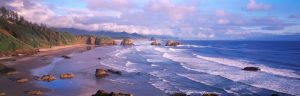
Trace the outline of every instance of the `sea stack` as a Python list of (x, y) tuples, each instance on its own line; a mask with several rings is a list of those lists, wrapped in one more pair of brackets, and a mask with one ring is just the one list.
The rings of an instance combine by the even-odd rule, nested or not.
[(150, 44), (153, 45), (161, 45), (159, 40), (155, 40)]
[(173, 40), (169, 40), (167, 41), (165, 46), (175, 46), (179, 45), (179, 42)]
[(121, 45), (134, 45), (134, 40), (132, 39), (126, 38), (128, 39), (123, 39), (121, 43)]

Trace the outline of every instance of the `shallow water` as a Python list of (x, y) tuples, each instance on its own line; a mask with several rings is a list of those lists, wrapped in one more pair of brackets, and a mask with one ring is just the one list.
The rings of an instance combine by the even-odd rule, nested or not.
[[(85, 52), (69, 54), (73, 57), (70, 59), (54, 58), (52, 63), (44, 67), (32, 70), (32, 74), (38, 76), (45, 74), (53, 74), (58, 77), (60, 73), (65, 72), (73, 73), (77, 76), (73, 79), (59, 80), (59, 79), (52, 82), (38, 82), (39, 85), (47, 87), (54, 91), (47, 95), (66, 96), (64, 95), (80, 96), (88, 96), (94, 93), (99, 89), (129, 93), (132, 93), (136, 96), (165, 96), (172, 93), (178, 92), (182, 92), (193, 95), (197, 95), (209, 92), (217, 93), (222, 96), (243, 95), (269, 95), (273, 93), (278, 93), (282, 95), (299, 95), (300, 84), (299, 65), (294, 63), (299, 63), (297, 57), (300, 56), (297, 45), (287, 48), (277, 48), (278, 46), (273, 50), (268, 50), (258, 47), (253, 48), (253, 42), (243, 42), (235, 43), (232, 45), (228, 45), (227, 42), (223, 43), (218, 42), (190, 41), (181, 41), (184, 43), (178, 47), (150, 46), (150, 41), (138, 41), (135, 46), (129, 46), (125, 47), (119, 46), (99, 47)], [(123, 71), (123, 76), (112, 75), (102, 79), (95, 79), (94, 74), (95, 68), (110, 68)], [(281, 59), (282, 60), (288, 60), (283, 64), (279, 65), (275, 63), (277, 60), (270, 61), (270, 57), (277, 58), (281, 56), (275, 56), (266, 53), (270, 53), (278, 55), (284, 54), (294, 57)], [(259, 66), (262, 70), (258, 72), (247, 72), (240, 69), (247, 66)], [(103, 59), (98, 60), (99, 56)]]

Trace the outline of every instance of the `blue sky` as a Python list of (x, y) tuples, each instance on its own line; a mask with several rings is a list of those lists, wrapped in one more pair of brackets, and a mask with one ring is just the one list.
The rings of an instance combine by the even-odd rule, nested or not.
[(300, 5), (300, 0), (5, 0), (0, 2), (0, 6), (5, 6), (10, 8), (32, 21), (40, 23), (45, 23), (50, 26), (54, 27), (73, 28), (77, 28), (91, 31), (98, 30), (109, 30), (118, 32), (123, 31), (130, 33), (136, 33), (148, 35), (168, 35), (182, 38), (195, 39), (244, 39), (253, 37), (257, 37), (273, 35), (291, 35), (300, 33)]

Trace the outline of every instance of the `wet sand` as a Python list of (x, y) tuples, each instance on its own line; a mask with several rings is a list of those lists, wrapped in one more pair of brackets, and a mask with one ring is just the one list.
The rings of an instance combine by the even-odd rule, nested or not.
[[(40, 86), (34, 82), (36, 82), (36, 76), (31, 75), (31, 70), (45, 66), (51, 63), (54, 57), (61, 57), (62, 55), (66, 55), (70, 54), (74, 52), (84, 52), (84, 51), (92, 49), (92, 46), (82, 45), (76, 45), (78, 46), (74, 46), (63, 48), (61, 47), (56, 50), (51, 50), (40, 52), (34, 55), (22, 57), (15, 57), (7, 59), (4, 59), (0, 60), (0, 63), (4, 64), (9, 67), (15, 68), (17, 70), (17, 74), (15, 75), (0, 75), (0, 90), (4, 91), (5, 92), (7, 96), (26, 96), (25, 92), (23, 91), (34, 90), (40, 90), (47, 93), (47, 92), (51, 92), (51, 90), (47, 88)], [(19, 78), (22, 77), (29, 78), (29, 82), (25, 83), (26, 84), (19, 84), (14, 81), (15, 78)]]
[[(43, 86), (52, 90), (52, 92), (49, 92), (45, 95), (50, 96), (90, 96), (99, 90), (104, 90), (108, 92), (115, 92), (130, 93), (136, 96), (142, 96), (146, 94), (149, 96), (157, 96), (159, 93), (159, 96), (167, 96), (163, 92), (155, 88), (148, 83), (148, 81), (150, 78), (148, 74), (139, 73), (133, 72), (126, 72), (122, 69), (122, 75), (112, 74), (106, 77), (100, 79), (95, 77), (94, 73), (97, 68), (108, 69), (115, 69), (102, 63), (108, 60), (115, 61), (113, 64), (121, 67), (119, 63), (126, 63), (126, 61), (117, 61), (118, 59), (113, 55), (120, 52), (117, 50), (123, 50), (127, 47), (119, 46), (109, 46), (107, 47), (98, 47), (92, 50), (86, 51), (82, 53), (78, 53), (74, 52), (69, 56), (73, 57), (71, 59), (53, 58), (52, 63), (47, 65), (40, 68), (35, 69), (31, 71), (33, 75), (38, 76), (45, 74), (52, 74), (58, 78), (60, 73), (71, 73), (75, 75), (75, 77), (71, 79), (58, 79), (51, 82), (47, 82), (37, 81), (36, 84)], [(101, 60), (98, 59), (100, 56)]]

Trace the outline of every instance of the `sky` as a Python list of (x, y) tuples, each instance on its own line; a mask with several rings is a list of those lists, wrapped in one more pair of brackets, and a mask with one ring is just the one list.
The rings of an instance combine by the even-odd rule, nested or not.
[(4, 6), (12, 10), (16, 11), (27, 19), (34, 22), (47, 24), (48, 26), (62, 28), (72, 28), (83, 29), (89, 31), (106, 30), (118, 32), (124, 31), (130, 33), (135, 33), (147, 35), (167, 35), (181, 38), (190, 39), (243, 39), (253, 37), (257, 37), (273, 35), (289, 35), (300, 34), (300, 0), (0, 0), (0, 6)]

